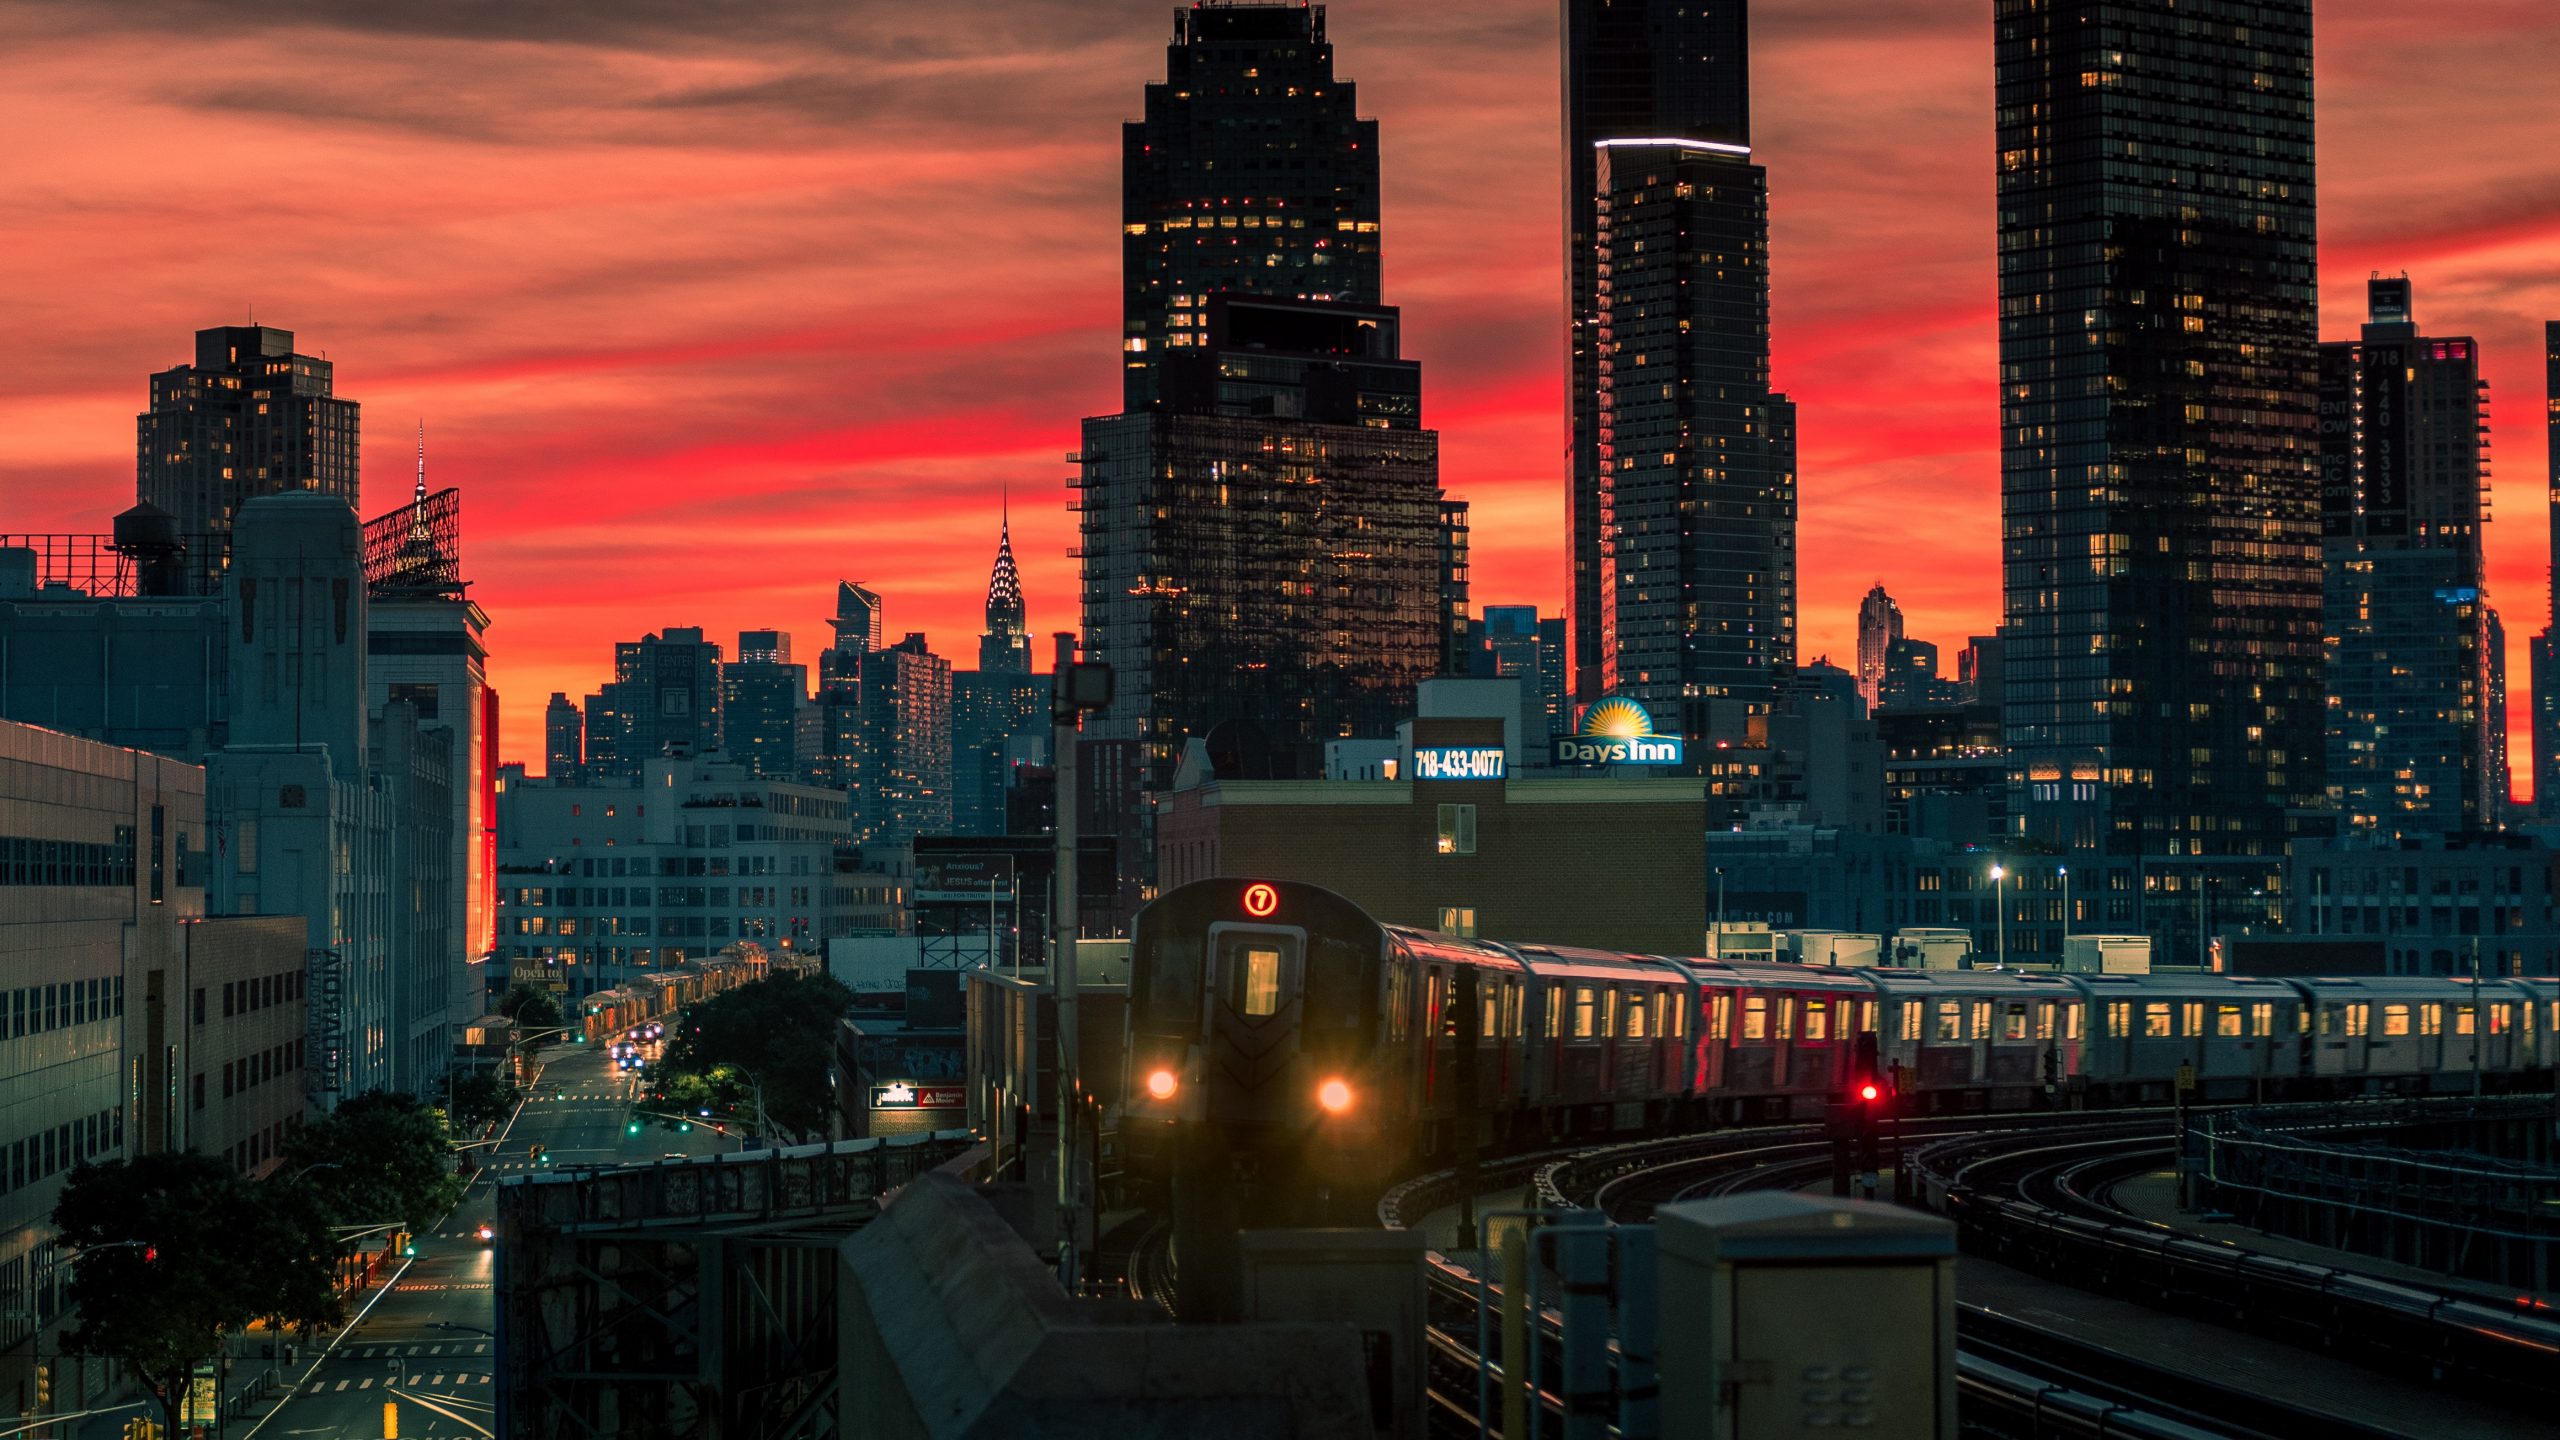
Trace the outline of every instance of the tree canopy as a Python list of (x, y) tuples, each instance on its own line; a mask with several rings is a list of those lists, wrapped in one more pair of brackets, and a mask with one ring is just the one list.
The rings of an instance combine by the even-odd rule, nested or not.
[(69, 1297), (80, 1319), (63, 1340), (67, 1350), (116, 1358), (145, 1379), (173, 1427), (186, 1376), (220, 1350), (220, 1334), (259, 1319), (307, 1328), (336, 1323), (343, 1315), (332, 1281), (333, 1249), (326, 1219), (315, 1207), (244, 1179), (219, 1159), (190, 1152), (162, 1152), (74, 1169), (53, 1212), (53, 1222), (74, 1255)]
[(836, 1022), (852, 1004), (852, 992), (831, 977), (781, 974), (720, 994), (690, 1009), (671, 1034), (656, 1085), (670, 1105), (704, 1106), (725, 1112), (751, 1113), (759, 1084), (767, 1116), (787, 1140), (824, 1133), (829, 1100), (828, 1071)]
[(556, 999), (547, 991), (533, 986), (518, 984), (509, 989), (496, 1005), (496, 1012), (507, 1016), (522, 1028), (536, 1030), (558, 1027), (564, 1024), (563, 1013)]
[(282, 1150), (285, 1171), (302, 1171), (304, 1180), (338, 1227), (395, 1224), (414, 1231), (441, 1215), (459, 1201), (465, 1182), (456, 1175), (444, 1114), (405, 1094), (373, 1091), (353, 1097), (289, 1135)]

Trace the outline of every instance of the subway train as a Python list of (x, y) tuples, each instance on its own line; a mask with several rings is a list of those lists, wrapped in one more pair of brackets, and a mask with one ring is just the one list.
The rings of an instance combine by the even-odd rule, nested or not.
[(1211, 879), (1182, 886), (1145, 907), (1134, 924), (1121, 1141), (1130, 1178), (1170, 1189), (1177, 1221), (1219, 1228), (1355, 1223), (1380, 1186), (1454, 1159), (1471, 1136), (1481, 1154), (1720, 1125), (1817, 1119), (1846, 1086), (1858, 1034), (1872, 1031), (1902, 1115), (2170, 1103), (2183, 1070), (2199, 1102), (2549, 1087), (2560, 1046), (2560, 979), (2303, 978), (1814, 967), (1467, 939), (1380, 923), (1337, 894), (1284, 880)]

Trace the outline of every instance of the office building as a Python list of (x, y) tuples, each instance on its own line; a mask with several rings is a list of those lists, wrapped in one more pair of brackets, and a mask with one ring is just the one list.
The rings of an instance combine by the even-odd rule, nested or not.
[(1358, 118), (1355, 85), (1336, 78), (1323, 5), (1239, 4), (1176, 9), (1165, 80), (1145, 87), (1144, 118), (1123, 126), (1124, 411), (1144, 412), (1157, 400), (1160, 361), (1208, 344), (1206, 303), (1220, 293), (1375, 305), (1381, 301), (1378, 123)]
[(1877, 709), (1904, 709), (1949, 706), (1961, 702), (1960, 684), (1940, 677), (1940, 651), (1935, 643), (1907, 636), (1889, 641), (1878, 683)]
[(2484, 589), (2484, 397), (2476, 344), (2470, 337), (2424, 337), (2416, 324), (2411, 283), (2404, 277), (2375, 277), (2368, 285), (2369, 316), (2358, 339), (2321, 346), (2320, 434), (2328, 697), (2327, 786), (2345, 832), (2385, 836), (2459, 833), (2495, 824), (2505, 791), (2504, 777), (2494, 773), (2492, 735), (2505, 725), (2488, 704), (2490, 619)]
[(2004, 708), (2016, 839), (2069, 854), (2074, 881), (2105, 900), (2095, 926), (2125, 931), (2143, 910), (2168, 916), (2155, 932), (2173, 954), (2193, 944), (2192, 891), (2206, 873), (2222, 876), (2216, 891), (2278, 909), (2284, 848), (2322, 799), (2317, 313), (2311, 0), (2097, 0), (2063, 8), (2032, 0), (1994, 0), (2003, 468)]
[(1397, 311), (1379, 307), (1210, 296), (1206, 345), (1166, 358), (1154, 410), (1085, 421), (1080, 494), (1084, 653), (1113, 667), (1117, 693), (1091, 732), (1141, 744), (1151, 787), (1167, 784), (1184, 739), (1241, 726), (1252, 744), (1313, 761), (1325, 739), (1387, 733), (1418, 681), (1441, 670), (1447, 640), (1437, 434), (1422, 427), (1420, 365), (1400, 356)]
[(947, 834), (952, 826), (952, 683), (949, 662), (931, 652), (922, 633), (910, 633), (896, 644), (863, 656), (856, 672), (860, 775), (851, 792), (855, 842), (900, 854), (918, 834)]
[(1889, 596), (1879, 580), (1868, 592), (1860, 606), (1857, 639), (1857, 676), (1860, 693), (1871, 710), (1882, 704), (1881, 685), (1886, 669), (1890, 644), (1903, 637), (1904, 621), (1900, 606)]
[(979, 643), (979, 671), (989, 674), (1028, 675), (1032, 669), (1031, 644), (1019, 574), (1010, 546), (1009, 511), (1000, 523), (999, 547), (992, 568), (985, 604), (985, 628)]
[(1606, 518), (1602, 574), (1603, 689), (1635, 698), (1695, 740), (1740, 739), (1774, 701), (1779, 669), (1795, 661), (1791, 564), (1795, 510), (1788, 402), (1769, 391), (1767, 184), (1745, 145), (1690, 139), (1617, 139), (1598, 141), (1596, 259), (1599, 502)]
[(1477, 640), (1469, 599), (1470, 535), (1468, 502), (1443, 496), (1439, 503), (1439, 606), (1442, 624), (1440, 675), (1463, 676), (1470, 674)]
[(2548, 535), (2546, 590), (2551, 607), (2545, 629), (2532, 641), (2531, 662), (2534, 811), (2542, 821), (2560, 820), (2560, 648), (2560, 588), (2560, 321), (2546, 321), (2544, 331), (2546, 374), (2547, 507)]
[(854, 883), (847, 799), (831, 789), (751, 775), (742, 765), (709, 757), (674, 757), (651, 761), (631, 780), (597, 779), (578, 784), (529, 779), (509, 766), (500, 792), (500, 962), (516, 983), (559, 984), (572, 1000), (701, 963), (742, 941), (777, 959), (822, 948), (826, 937), (848, 933)]
[(2560, 854), (2538, 839), (2510, 832), (2410, 836), (2394, 841), (2344, 836), (2298, 843), (2293, 853), (2287, 930), (2294, 935), (2379, 940), (2384, 946), (2386, 974), (2468, 976), (2476, 959), (2483, 977), (2560, 974)]
[(353, 506), (358, 500), (360, 406), (335, 394), (332, 362), (295, 352), (293, 332), (269, 326), (220, 326), (196, 332), (194, 361), (152, 375), (149, 408), (137, 417), (138, 496), (168, 515), (175, 533), (191, 556), (197, 593), (217, 593), (235, 511), (250, 498), (291, 490), (315, 491)]
[(582, 711), (564, 692), (552, 692), (545, 711), (545, 774), (548, 779), (575, 783), (583, 770), (584, 747), (584, 719)]
[(1570, 468), (1568, 498), (1570, 695), (1585, 704), (1607, 693), (1606, 663), (1616, 648), (1605, 630), (1614, 577), (1608, 563), (1613, 539), (1602, 457), (1599, 155), (1605, 141), (1672, 139), (1746, 148), (1751, 144), (1745, 0), (1567, 0), (1564, 9), (1564, 179)]
[(669, 627), (660, 633), (615, 645), (614, 678), (588, 699), (586, 710), (586, 766), (598, 776), (632, 777), (645, 760), (671, 755), (705, 755), (721, 751), (724, 741), (720, 646), (707, 640), (699, 627)]
[(803, 715), (810, 703), (808, 666), (792, 663), (790, 634), (774, 630), (740, 631), (736, 659), (721, 667), (722, 724), (727, 754), (758, 777), (796, 780), (806, 772), (808, 758), (800, 751)]
[[(171, 1001), (156, 1022), (146, 1015), (149, 1053), (162, 1053), (183, 1036), (182, 1134), (184, 1147), (222, 1158), (242, 1174), (261, 1178), (274, 1173), (284, 1138), (303, 1123), (309, 1111), (304, 1085), (308, 994), (304, 928), (298, 916), (213, 917), (181, 927), (183, 968), (162, 989)], [(152, 1133), (150, 1109), (168, 1098), (157, 1093), (145, 1098), (145, 1133)], [(183, 1020), (175, 1001), (184, 996)]]
[(986, 628), (979, 641), (980, 668), (951, 674), (951, 834), (992, 837), (1004, 833), (1006, 792), (1015, 765), (1046, 763), (1049, 732), (1048, 680), (1031, 673), (1030, 642), (1019, 575), (1009, 545), (1009, 519), (1002, 527), (985, 603)]
[(1571, 715), (1561, 654), (1562, 618), (1541, 618), (1534, 606), (1487, 606), (1482, 609), (1477, 647), (1483, 661), (1473, 672), (1488, 678), (1508, 678), (1520, 681), (1522, 703), (1521, 738), (1531, 755), (1523, 757), (1533, 764), (1541, 762), (1548, 736), (1570, 732)]

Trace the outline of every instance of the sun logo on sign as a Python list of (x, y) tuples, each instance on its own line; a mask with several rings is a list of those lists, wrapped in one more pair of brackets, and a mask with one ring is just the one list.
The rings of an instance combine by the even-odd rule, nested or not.
[(1640, 704), (1623, 696), (1606, 698), (1585, 709), (1580, 734), (1591, 737), (1632, 738), (1653, 736), (1655, 732), (1650, 715)]

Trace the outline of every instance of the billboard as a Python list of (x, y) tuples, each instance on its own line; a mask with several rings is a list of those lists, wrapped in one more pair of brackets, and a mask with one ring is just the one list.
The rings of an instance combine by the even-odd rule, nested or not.
[(1684, 758), (1681, 737), (1657, 735), (1651, 716), (1640, 703), (1625, 697), (1609, 697), (1587, 707), (1577, 733), (1553, 737), (1553, 760), (1556, 765), (1679, 765)]

